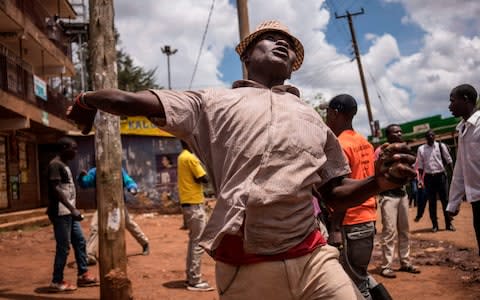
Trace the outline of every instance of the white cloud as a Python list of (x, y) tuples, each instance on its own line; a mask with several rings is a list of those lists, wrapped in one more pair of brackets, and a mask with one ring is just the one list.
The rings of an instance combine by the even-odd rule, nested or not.
[[(116, 13), (116, 25), (119, 31), (122, 45), (137, 63), (148, 68), (158, 67), (157, 74), (158, 82), (167, 88), (167, 56), (160, 51), (166, 44), (179, 51), (170, 57), (172, 88), (187, 89), (191, 79), (211, 5), (211, 0), (199, 0), (193, 1), (187, 0), (165, 1), (145, 0), (133, 2), (128, 0), (118, 0), (115, 7)], [(208, 86), (217, 86), (222, 84), (218, 67), (222, 59), (225, 47), (231, 47), (238, 39), (238, 35), (236, 11), (229, 5), (227, 0), (216, 0), (209, 28), (196, 74), (193, 88)]]
[[(405, 55), (400, 52), (397, 38), (390, 33), (370, 32), (356, 39), (368, 39), (370, 47), (362, 56), (374, 119), (380, 119), (382, 127), (392, 122), (403, 122), (440, 113), (449, 116), (447, 98), (450, 89), (460, 83), (468, 82), (478, 87), (478, 82), (474, 76), (480, 72), (480, 39), (478, 29), (480, 25), (480, 1), (421, 0), (374, 0), (399, 3), (404, 6), (406, 14), (401, 21), (419, 26), (425, 33), (417, 53)], [(159, 49), (165, 45), (170, 45), (179, 51), (171, 57), (172, 88), (186, 89), (190, 81), (212, 0), (187, 0), (165, 1), (145, 0), (133, 2), (129, 0), (116, 0), (116, 25), (119, 31), (123, 46), (136, 62), (148, 68), (158, 67), (157, 73), (158, 83), (167, 87), (167, 74), (166, 57)], [(302, 68), (292, 75), (291, 83), (299, 86), (305, 98), (312, 99), (320, 92), (327, 100), (339, 93), (348, 93), (359, 99), (359, 112), (354, 125), (365, 134), (369, 134), (366, 109), (356, 62), (328, 43), (325, 36), (327, 25), (331, 20), (330, 12), (317, 0), (249, 0), (250, 29), (254, 29), (262, 20), (277, 19), (288, 26), (293, 34), (301, 40), (305, 47), (305, 59)], [(235, 47), (238, 42), (238, 25), (236, 8), (226, 0), (217, 0), (195, 79), (193, 88), (223, 85), (220, 64), (226, 49)]]

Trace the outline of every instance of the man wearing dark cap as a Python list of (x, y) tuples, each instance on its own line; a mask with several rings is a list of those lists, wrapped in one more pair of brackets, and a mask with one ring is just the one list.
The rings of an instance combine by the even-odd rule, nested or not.
[[(358, 206), (352, 207), (344, 211), (334, 211), (332, 217), (336, 219), (331, 222), (341, 224), (342, 242), (342, 247), (340, 253), (340, 262), (347, 273), (357, 286), (366, 299), (372, 299), (369, 288), (373, 288), (374, 282), (370, 283), (368, 271), (368, 266), (372, 253), (374, 244), (376, 213), (376, 201), (374, 195)], [(374, 148), (364, 137), (353, 129), (352, 121), (357, 112), (357, 102), (353, 97), (347, 94), (340, 94), (331, 99), (327, 108), (326, 123), (337, 137), (351, 169), (350, 178), (357, 179), (364, 179), (374, 175), (375, 171), (374, 166)], [(387, 293), (382, 286), (378, 286), (375, 291), (382, 289), (383, 293)]]
[(299, 97), (299, 90), (293, 86), (284, 84), (294, 70), (299, 69), (303, 61), (303, 46), (297, 38), (290, 34), (287, 27), (276, 21), (267, 21), (258, 26), (256, 30), (240, 42), (236, 49), (248, 70), (248, 80), (236, 81), (231, 89), (222, 88), (191, 91), (152, 90), (133, 93), (110, 89), (80, 94), (68, 115), (86, 132), (90, 131), (97, 108), (118, 115), (145, 115), (158, 125), (185, 141), (205, 165), (217, 195), (217, 204), (203, 233), (201, 244), (216, 261), (216, 285), (222, 299), (364, 299), (338, 263), (338, 250), (330, 246), (317, 228), (312, 211), (312, 189), (318, 189), (324, 199), (335, 208), (355, 206), (379, 191), (395, 187), (406, 179), (414, 176), (415, 172), (410, 166), (415, 158), (407, 153), (407, 146), (399, 144), (389, 146), (390, 151), (379, 161), (375, 175), (363, 180), (353, 180), (345, 177), (350, 171), (337, 140), (313, 108), (304, 103)]

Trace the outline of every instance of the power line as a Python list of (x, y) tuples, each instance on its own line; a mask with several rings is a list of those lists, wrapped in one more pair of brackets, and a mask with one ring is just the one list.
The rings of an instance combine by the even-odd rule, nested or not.
[[(349, 38), (349, 34), (346, 30), (346, 28), (342, 26), (338, 23), (331, 20), (332, 24), (339, 35), (347, 39), (342, 41), (343, 45), (348, 45), (348, 48), (352, 49), (351, 48), (350, 40)], [(333, 0), (331, 5), (328, 0), (326, 0), (324, 3), (331, 16), (334, 16), (336, 12), (336, 8), (332, 6), (334, 6)]]
[(379, 85), (377, 85), (375, 78), (371, 72), (370, 73), (369, 68), (367, 64), (365, 63), (366, 68), (367, 72), (372, 80), (376, 89), (377, 93), (377, 95), (381, 103), (386, 114), (390, 115), (389, 119), (393, 119), (390, 113), (388, 113), (385, 104), (382, 99), (384, 99), (390, 104), (395, 111), (401, 117), (402, 121), (407, 122), (409, 121), (409, 117), (408, 119), (395, 104), (386, 97)]
[[(332, 61), (328, 63), (317, 68), (312, 69), (299, 74), (295, 76), (295, 81), (303, 81), (303, 85), (312, 85), (313, 82), (331, 78), (330, 76), (331, 70), (336, 68), (340, 66), (352, 62), (349, 60), (344, 60), (340, 59), (338, 60)], [(329, 70), (327, 73), (327, 68)]]
[(212, 0), (212, 2), (209, 13), (207, 21), (205, 28), (200, 46), (199, 52), (198, 54), (192, 75), (189, 86), (189, 90), (191, 88), (198, 66), (203, 47), (206, 37), (208, 29), (212, 14), (214, 8), (215, 0)]

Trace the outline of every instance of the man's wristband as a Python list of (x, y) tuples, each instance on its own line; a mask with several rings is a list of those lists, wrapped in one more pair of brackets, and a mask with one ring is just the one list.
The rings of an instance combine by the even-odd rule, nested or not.
[(84, 96), (89, 92), (81, 92), (77, 97), (75, 102), (76, 102), (77, 105), (84, 109), (89, 110), (96, 110), (96, 108), (86, 103)]

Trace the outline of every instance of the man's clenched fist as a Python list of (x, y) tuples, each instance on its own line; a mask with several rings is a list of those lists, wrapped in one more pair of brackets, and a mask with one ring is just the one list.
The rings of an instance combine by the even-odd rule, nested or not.
[(85, 93), (81, 93), (76, 97), (73, 105), (68, 107), (66, 113), (67, 118), (73, 120), (80, 128), (83, 134), (88, 134), (92, 129), (97, 110), (96, 108), (90, 107), (83, 103), (82, 104), (82, 99)]
[(416, 158), (412, 153), (409, 147), (404, 143), (394, 143), (390, 144), (385, 144), (381, 146), (381, 153), (375, 164), (375, 176), (382, 188), (394, 188), (405, 184), (416, 176), (415, 170), (412, 166), (414, 163)]

